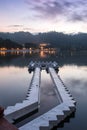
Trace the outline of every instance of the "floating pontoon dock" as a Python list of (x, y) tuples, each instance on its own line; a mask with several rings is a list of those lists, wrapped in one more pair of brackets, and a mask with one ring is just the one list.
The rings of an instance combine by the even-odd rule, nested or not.
[(27, 94), (27, 98), (21, 103), (17, 103), (15, 106), (11, 106), (7, 107), (7, 108), (4, 113), (6, 118), (11, 122), (13, 123), (16, 119), (18, 119), (27, 114), (34, 111), (34, 110), (39, 109), (40, 105), (40, 87), (41, 71), (42, 69), (46, 69), (46, 70), (50, 75), (52, 79), (55, 86), (56, 91), (59, 98), (60, 104), (53, 108), (47, 112), (43, 114), (24, 125), (19, 128), (19, 130), (49, 130), (53, 128), (53, 127), (57, 125), (62, 121), (68, 116), (75, 111), (76, 107), (76, 100), (75, 102), (72, 96), (65, 86), (59, 75), (57, 74), (58, 70), (58, 63), (56, 62), (32, 62), (34, 61), (30, 62), (28, 68), (29, 72), (34, 71), (34, 72), (30, 85), (29, 90)]

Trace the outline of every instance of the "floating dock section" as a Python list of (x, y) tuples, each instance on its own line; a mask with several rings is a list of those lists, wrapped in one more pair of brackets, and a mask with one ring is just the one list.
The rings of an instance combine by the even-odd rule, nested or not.
[(4, 114), (6, 119), (7, 119), (12, 123), (16, 120), (17, 120), (22, 117), (38, 109), (39, 108), (40, 100), (40, 95), (39, 97), (40, 93), (40, 82), (41, 76), (40, 72), (41, 72), (39, 67), (37, 66), (34, 71), (34, 72), (29, 88), (26, 98), (22, 103), (17, 103), (13, 106), (9, 106), (5, 109)]
[(61, 103), (47, 112), (43, 114), (24, 125), (19, 128), (19, 130), (50, 130), (54, 127), (58, 125), (62, 121), (64, 121), (64, 119), (75, 111), (76, 107), (76, 101), (75, 101), (65, 85), (64, 84), (60, 77), (57, 73), (59, 69), (58, 68), (58, 63), (54, 62), (35, 62), (31, 61), (28, 67), (29, 72), (33, 71), (33, 75), (29, 88), (26, 98), (22, 103), (17, 103), (13, 106), (9, 106), (5, 109), (4, 113), (4, 117), (9, 121), (12, 123), (26, 115), (39, 109), (40, 105), (40, 84), (41, 74), (41, 70), (44, 69), (49, 73), (52, 79), (54, 84), (55, 84), (54, 89), (55, 89), (58, 96), (58, 98), (60, 102)]
[(31, 61), (28, 66), (28, 69), (30, 73), (35, 70), (35, 69), (38, 65), (41, 70), (46, 70), (48, 73), (48, 70), (49, 66), (54, 68), (56, 71), (57, 73), (59, 69), (58, 63), (54, 61), (54, 62), (49, 61), (51, 62), (47, 62), (41, 61), (43, 62), (38, 62), (34, 61), (36, 62)]
[[(59, 76), (58, 76), (56, 71), (58, 64), (55, 62), (50, 62), (49, 64), (45, 63), (43, 64), (42, 62), (41, 64), (39, 63), (40, 64), (40, 68), (43, 69), (45, 67), (48, 71), (49, 72), (52, 79), (55, 85), (56, 90), (59, 98), (60, 98), (60, 104), (47, 112), (40, 116), (34, 119), (28, 123), (19, 128), (19, 130), (50, 130), (54, 127), (56, 126), (68, 116), (75, 111), (76, 107), (76, 100), (75, 102), (72, 96), (68, 90), (65, 86), (63, 82)], [(34, 65), (33, 68), (34, 69), (30, 68), (28, 69), (32, 70), (35, 69), (38, 63), (35, 63), (33, 64), (33, 61), (30, 66), (29, 64), (30, 67), (32, 64)]]

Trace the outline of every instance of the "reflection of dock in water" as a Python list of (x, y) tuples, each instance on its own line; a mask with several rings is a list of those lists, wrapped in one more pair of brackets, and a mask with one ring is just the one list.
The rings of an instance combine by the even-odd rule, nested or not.
[(15, 106), (8, 106), (7, 108), (4, 112), (5, 115), (8, 120), (13, 123), (15, 120), (19, 119), (27, 114), (28, 114), (38, 109), (40, 101), (39, 98), (40, 93), (39, 95), (40, 80), (40, 68), (38, 67), (36, 67), (31, 81), (27, 95), (26, 99), (21, 103), (16, 103)]
[(7, 107), (7, 108), (4, 112), (6, 118), (12, 123), (17, 120), (22, 118), (24, 116), (30, 113), (33, 113), (34, 111), (39, 109), (40, 105), (40, 88), (41, 70), (45, 69), (50, 75), (55, 85), (54, 89), (55, 89), (58, 99), (60, 103), (60, 104), (56, 106), (47, 112), (37, 117), (31, 121), (30, 121), (26, 124), (19, 128), (21, 130), (39, 130), (52, 129), (52, 128), (60, 123), (68, 116), (75, 111), (75, 106), (76, 102), (74, 101), (72, 96), (65, 86), (64, 85), (61, 79), (57, 74), (58, 70), (58, 63), (54, 62), (35, 62), (31, 61), (28, 67), (29, 72), (35, 71), (34, 72), (30, 85), (29, 90), (26, 98), (22, 103), (18, 103), (14, 106), (11, 106)]

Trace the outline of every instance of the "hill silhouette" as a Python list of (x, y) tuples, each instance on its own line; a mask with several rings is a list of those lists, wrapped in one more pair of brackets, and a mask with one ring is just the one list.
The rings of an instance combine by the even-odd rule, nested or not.
[(10, 40), (11, 39), (4, 39), (0, 38), (0, 48), (5, 48), (9, 49), (14, 48), (22, 48), (22, 45), (19, 44), (15, 42)]
[(50, 46), (55, 47), (62, 49), (85, 49), (86, 51), (87, 47), (87, 33), (70, 34), (67, 34), (55, 32), (49, 32), (43, 33), (33, 34), (29, 32), (23, 32), (7, 33), (2, 33), (1, 31), (0, 36), (1, 38), (5, 39), (9, 39), (17, 43), (21, 44), (25, 44), (25, 43), (29, 44), (33, 43), (38, 44), (43, 42), (50, 43)]

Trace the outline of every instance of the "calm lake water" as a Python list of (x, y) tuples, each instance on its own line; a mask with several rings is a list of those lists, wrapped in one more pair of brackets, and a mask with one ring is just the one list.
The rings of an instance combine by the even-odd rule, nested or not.
[[(79, 53), (63, 52), (60, 53), (44, 53), (28, 54), (8, 55), (10, 54), (4, 55), (0, 55), (0, 105), (1, 105), (6, 108), (7, 106), (11, 105), (15, 105), (15, 103), (20, 102), (21, 102), (25, 99), (33, 73), (29, 74), (27, 66), (31, 60), (35, 61), (51, 61), (57, 61), (59, 64), (59, 74), (67, 87), (71, 92), (71, 93), (77, 102), (75, 116), (76, 117), (70, 118), (70, 121), (66, 123), (63, 124), (65, 125), (61, 128), (56, 128), (59, 130), (86, 130), (87, 128), (87, 82), (87, 54)], [(42, 71), (42, 75), (41, 94), (41, 101), (43, 101), (42, 108), (44, 104), (44, 109), (46, 109), (46, 111), (50, 108), (51, 108), (57, 105), (59, 103), (58, 102), (55, 91), (54, 92), (53, 86), (54, 86), (50, 77), (45, 71)], [(25, 123), (29, 119), (25, 119), (25, 121), (23, 121), (17, 125), (19, 126)], [(46, 99), (48, 101), (45, 103)], [(45, 104), (48, 102), (49, 102), (47, 105)]]

